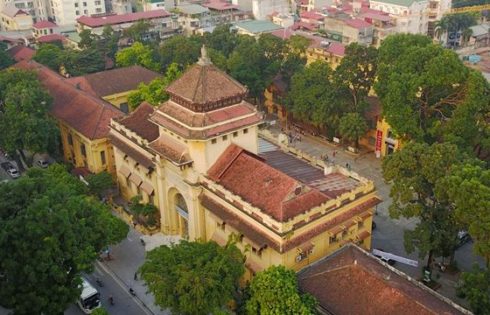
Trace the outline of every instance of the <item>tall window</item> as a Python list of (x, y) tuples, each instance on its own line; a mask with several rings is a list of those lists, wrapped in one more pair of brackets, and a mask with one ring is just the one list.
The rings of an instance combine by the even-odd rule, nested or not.
[(81, 152), (81, 153), (85, 158), (86, 156), (86, 149), (85, 144), (81, 144), (80, 146)]
[(106, 163), (106, 158), (105, 151), (101, 151), (100, 153), (101, 161), (102, 165), (105, 165)]
[(68, 141), (69, 145), (73, 145), (73, 138), (71, 134), (69, 132), (68, 137)]

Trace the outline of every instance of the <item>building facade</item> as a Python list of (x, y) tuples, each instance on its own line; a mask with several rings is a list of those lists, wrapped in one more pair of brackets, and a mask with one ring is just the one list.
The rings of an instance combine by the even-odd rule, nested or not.
[(427, 34), (428, 30), (428, 22), (429, 22), (427, 13), (428, 1), (426, 0), (372, 0), (370, 3), (370, 8), (388, 13), (393, 17), (396, 22), (395, 32), (398, 33), (423, 34)]
[(103, 0), (75, 0), (71, 1), (61, 0), (51, 0), (49, 3), (49, 15), (57, 24), (61, 26), (70, 25), (75, 25), (78, 18), (82, 16), (100, 15), (105, 13), (105, 4)]
[(8, 31), (17, 31), (28, 30), (32, 27), (33, 21), (32, 16), (26, 10), (20, 9), (10, 4), (4, 8), (0, 13), (0, 19), (3, 30)]
[(245, 101), (247, 89), (212, 65), (204, 49), (200, 61), (167, 88), (171, 99), (157, 109), (144, 103), (127, 117), (113, 119), (109, 136), (113, 145), (119, 189), (125, 198), (139, 195), (159, 208), (161, 232), (191, 239), (213, 240), (223, 245), (231, 238), (235, 239), (239, 248), (245, 253), (247, 270), (252, 274), (273, 265), (282, 264), (297, 270), (321, 258), (350, 241), (370, 249), (373, 208), (379, 202), (372, 182), (336, 165), (326, 165), (312, 158), (299, 159), (286, 148), (279, 147), (258, 136), (262, 119), (254, 107)]

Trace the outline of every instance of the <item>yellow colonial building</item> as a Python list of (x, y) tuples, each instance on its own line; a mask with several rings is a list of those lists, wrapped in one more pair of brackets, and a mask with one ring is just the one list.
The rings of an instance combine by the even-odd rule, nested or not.
[(247, 89), (214, 66), (203, 49), (200, 61), (166, 89), (171, 98), (157, 109), (144, 103), (126, 117), (112, 119), (110, 137), (113, 146), (119, 187), (123, 196), (127, 198), (137, 195), (158, 207), (160, 212), (160, 228), (163, 233), (190, 239), (212, 240), (224, 245), (230, 237), (236, 238), (238, 247), (246, 254), (246, 266), (251, 274), (278, 263), (297, 270), (321, 258), (349, 242), (354, 242), (369, 250), (371, 246), (371, 230), (373, 209), (379, 201), (373, 182), (343, 168), (318, 161), (302, 159), (259, 137), (258, 129), (263, 120), (254, 107), (245, 101)]
[(64, 159), (73, 164), (75, 168), (79, 168), (89, 172), (96, 173), (103, 171), (115, 173), (115, 167), (112, 147), (107, 137), (111, 119), (123, 116), (122, 112), (110, 104), (88, 93), (78, 89), (57, 73), (46, 67), (31, 60), (18, 62), (15, 67), (36, 72), (40, 81), (53, 98), (53, 103), (49, 113), (58, 121), (61, 137), (61, 141)]
[(130, 93), (136, 90), (141, 83), (148, 84), (155, 79), (161, 76), (159, 73), (152, 71), (140, 66), (137, 65), (89, 74), (82, 76), (69, 78), (67, 81), (78, 89), (82, 90), (115, 106), (125, 113), (128, 113), (130, 110), (128, 106), (128, 97)]

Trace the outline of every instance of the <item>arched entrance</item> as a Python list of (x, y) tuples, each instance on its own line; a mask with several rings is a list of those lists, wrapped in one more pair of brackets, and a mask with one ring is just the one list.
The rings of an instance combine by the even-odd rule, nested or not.
[(187, 239), (189, 235), (188, 227), (189, 215), (187, 205), (184, 198), (180, 193), (176, 193), (174, 197), (174, 205), (175, 211), (177, 215), (177, 224), (178, 232), (181, 236), (183, 238)]

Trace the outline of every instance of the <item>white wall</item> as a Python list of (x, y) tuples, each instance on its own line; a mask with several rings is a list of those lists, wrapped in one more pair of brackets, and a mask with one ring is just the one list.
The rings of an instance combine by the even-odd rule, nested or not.
[(275, 12), (282, 14), (287, 14), (290, 10), (290, 6), (288, 0), (252, 0), (252, 8), (253, 14), (255, 19), (260, 20), (264, 20), (268, 19), (268, 16)]
[(105, 4), (103, 0), (51, 0), (52, 4), (50, 16), (53, 17), (58, 25), (74, 25), (77, 18), (83, 15), (89, 16), (93, 14), (100, 14), (105, 13)]

